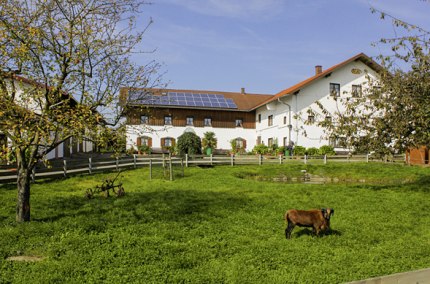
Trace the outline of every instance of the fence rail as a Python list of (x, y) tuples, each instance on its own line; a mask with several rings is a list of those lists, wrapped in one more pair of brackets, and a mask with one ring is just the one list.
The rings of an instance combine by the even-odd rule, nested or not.
[[(395, 155), (390, 158), (380, 159), (374, 159), (369, 155), (346, 155), (324, 156), (300, 156), (288, 157), (282, 156), (244, 155), (224, 155), (216, 156), (212, 155), (208, 156), (202, 155), (185, 156), (184, 158), (172, 157), (163, 155), (143, 156), (134, 155), (117, 158), (97, 158), (60, 160), (53, 161), (49, 167), (40, 164), (36, 167), (32, 174), (33, 181), (39, 179), (61, 177), (67, 177), (78, 174), (90, 174), (108, 171), (118, 171), (122, 169), (129, 169), (148, 166), (149, 167), (158, 166), (166, 168), (170, 167), (170, 172), (172, 171), (171, 167), (175, 165), (183, 167), (198, 166), (231, 165), (231, 166), (242, 165), (248, 165), (279, 164), (295, 162), (317, 164), (324, 164), (332, 162), (386, 162), (405, 163), (405, 155)], [(16, 182), (17, 176), (16, 165), (4, 165), (0, 167), (0, 183), (5, 183)], [(172, 179), (172, 173), (169, 178)]]

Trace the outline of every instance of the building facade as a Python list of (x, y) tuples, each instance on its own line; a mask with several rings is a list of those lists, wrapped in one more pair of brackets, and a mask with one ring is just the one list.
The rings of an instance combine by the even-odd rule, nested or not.
[(230, 150), (233, 139), (249, 152), (258, 144), (285, 146), (292, 144), (307, 147), (320, 147), (324, 145), (331, 145), (336, 148), (336, 141), (327, 136), (323, 128), (307, 122), (331, 118), (315, 114), (310, 114), (308, 110), (317, 109), (319, 104), (329, 111), (338, 111), (342, 107), (338, 102), (338, 97), (350, 97), (359, 96), (369, 79), (377, 79), (381, 67), (366, 55), (359, 54), (324, 71), (321, 66), (316, 66), (313, 76), (297, 84), (274, 95), (260, 94), (247, 94), (244, 89), (238, 93), (188, 90), (154, 90), (147, 92), (139, 98), (139, 90), (123, 90), (127, 95), (127, 149), (136, 148), (144, 143), (156, 151), (174, 145), (178, 137), (187, 131), (191, 131), (202, 137), (205, 132), (213, 131), (218, 140), (218, 150)]

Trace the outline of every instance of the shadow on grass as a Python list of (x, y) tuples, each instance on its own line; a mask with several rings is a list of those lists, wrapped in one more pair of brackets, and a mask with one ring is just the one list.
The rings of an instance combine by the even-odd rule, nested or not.
[(186, 190), (180, 190), (176, 191), (158, 191), (139, 193), (126, 193), (126, 196), (119, 198), (115, 196), (111, 196), (110, 198), (98, 197), (88, 200), (83, 197), (75, 196), (50, 198), (37, 204), (38, 208), (44, 215), (33, 216), (33, 221), (40, 222), (54, 222), (71, 217), (81, 219), (83, 223), (93, 223), (91, 220), (108, 224), (135, 223), (160, 222), (193, 222), (228, 216), (229, 212), (235, 211), (246, 206), (250, 202), (248, 198), (231, 193), (223, 192), (200, 191)]
[[(297, 236), (297, 237), (301, 237), (305, 235), (316, 237), (317, 237), (313, 232), (312, 229), (306, 228), (304, 229), (299, 230), (294, 234), (294, 233), (292, 234)], [(325, 232), (321, 232), (319, 236), (318, 237), (322, 237), (330, 235), (339, 236), (343, 235), (342, 234), (341, 232), (337, 230), (332, 229), (330, 230)]]
[(399, 180), (391, 179), (393, 180), (383, 181), (378, 183), (376, 182), (364, 183), (360, 184), (356, 184), (351, 187), (356, 188), (360, 188), (367, 189), (375, 191), (395, 189), (399, 189), (408, 191), (421, 192), (430, 193), (430, 175), (422, 175), (414, 180), (406, 182)]

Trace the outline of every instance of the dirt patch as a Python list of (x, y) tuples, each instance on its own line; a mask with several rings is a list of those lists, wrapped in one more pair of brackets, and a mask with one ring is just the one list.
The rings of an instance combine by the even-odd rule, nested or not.
[(26, 256), (22, 255), (24, 256), (11, 256), (6, 259), (7, 260), (12, 261), (16, 261), (33, 262), (41, 261), (45, 258), (42, 257), (36, 256)]

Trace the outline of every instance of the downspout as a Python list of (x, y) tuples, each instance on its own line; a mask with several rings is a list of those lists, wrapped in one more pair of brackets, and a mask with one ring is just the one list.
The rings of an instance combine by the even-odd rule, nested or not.
[(291, 141), (291, 134), (292, 126), (291, 122), (292, 124), (291, 117), (291, 106), (287, 103), (286, 103), (279, 98), (278, 97), (278, 102), (279, 102), (287, 106), (288, 106), (289, 109), (288, 113), (289, 111), (289, 119), (288, 130), (289, 128), (288, 137), (288, 143), (292, 142)]

